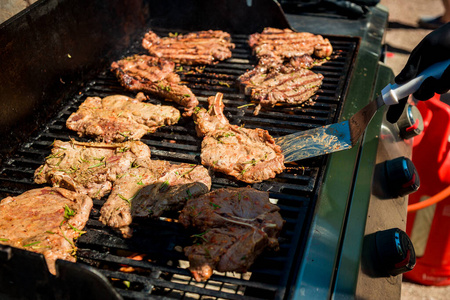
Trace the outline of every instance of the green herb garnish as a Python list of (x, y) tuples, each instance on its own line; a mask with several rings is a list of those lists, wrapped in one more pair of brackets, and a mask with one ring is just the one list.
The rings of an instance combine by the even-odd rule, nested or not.
[(122, 153), (127, 151), (130, 149), (127, 147), (122, 148), (117, 150), (118, 153)]
[(88, 167), (88, 169), (90, 169), (95, 168), (106, 164), (103, 162), (96, 164)]
[(159, 189), (160, 192), (164, 192), (167, 191), (170, 186), (170, 184), (168, 180), (164, 181), (161, 185)]
[(219, 81), (219, 85), (224, 85), (222, 86), (230, 87), (230, 85), (229, 84), (225, 82)]
[(207, 242), (206, 238), (204, 236), (208, 231), (208, 230), (202, 233), (191, 235), (191, 237), (193, 237), (197, 239), (201, 239), (206, 242)]
[(132, 131), (127, 131), (125, 132), (119, 132), (119, 134), (126, 138), (128, 137), (131, 132)]
[(209, 203), (213, 208), (214, 210), (222, 208), (221, 207), (221, 206), (210, 201)]
[(67, 204), (65, 204), (64, 209), (64, 217), (66, 220), (70, 218), (70, 217), (75, 215), (75, 211), (70, 208)]
[(124, 200), (130, 204), (131, 204), (131, 199), (127, 199), (127, 198), (120, 194), (118, 194), (118, 197), (122, 199), (123, 200)]
[(80, 235), (80, 236), (85, 233), (87, 232), (85, 231), (83, 231), (78, 229), (69, 223), (67, 221), (68, 226), (74, 230), (74, 231), (79, 233)]
[(247, 104), (236, 107), (238, 108), (242, 108), (255, 105), (256, 104), (251, 103), (249, 104)]
[(24, 245), (24, 247), (30, 247), (37, 244), (41, 243), (41, 241), (38, 241)]

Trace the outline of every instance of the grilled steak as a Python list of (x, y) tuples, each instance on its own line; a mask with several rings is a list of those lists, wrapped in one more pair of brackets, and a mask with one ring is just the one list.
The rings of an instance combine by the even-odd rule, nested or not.
[(265, 28), (262, 33), (256, 33), (251, 35), (249, 39), (249, 44), (253, 51), (259, 59), (264, 58), (268, 58), (279, 59), (280, 57), (285, 58), (289, 58), (299, 56), (306, 54), (313, 55), (319, 58), (329, 57), (333, 51), (332, 46), (328, 39), (324, 38), (320, 35), (315, 35), (311, 33), (303, 32), (295, 32), (289, 29)]
[(238, 79), (245, 94), (250, 95), (252, 100), (259, 102), (254, 112), (255, 116), (259, 113), (261, 106), (274, 107), (277, 103), (296, 104), (301, 104), (309, 100), (321, 86), (323, 78), (323, 74), (317, 74), (301, 66), (296, 66), (290, 63), (274, 67), (258, 67), (243, 74)]
[(41, 166), (35, 171), (34, 179), (37, 184), (49, 183), (57, 187), (63, 187), (89, 196), (95, 199), (99, 199), (111, 190), (112, 184), (115, 180), (130, 169), (138, 166), (147, 165), (150, 161), (150, 150), (147, 145), (139, 141), (130, 141), (122, 143), (113, 144), (97, 143), (83, 143), (74, 141), (66, 142), (56, 140), (53, 145), (52, 153), (46, 159), (45, 164)]
[(285, 169), (284, 162), (284, 158), (281, 149), (267, 131), (259, 128), (253, 129), (248, 129), (234, 125), (230, 125), (223, 114), (223, 103), (222, 101), (223, 95), (217, 92), (216, 96), (208, 97), (209, 106), (209, 110), (202, 108), (196, 109), (194, 115), (194, 121), (196, 122), (197, 132), (205, 135), (202, 143), (201, 156), (202, 164), (211, 168), (216, 171), (232, 176), (242, 181), (249, 183), (260, 182), (274, 177)]
[(93, 205), (92, 201), (88, 196), (79, 194), (62, 188), (57, 188), (46, 187), (42, 188), (30, 190), (16, 197), (7, 197), (0, 202), (0, 243), (16, 247), (43, 254), (47, 263), (49, 270), (52, 274), (56, 274), (55, 265), (55, 260), (60, 259), (75, 262), (75, 256), (76, 249), (74, 242), (83, 232), (81, 231), (84, 227), (89, 217), (90, 211)]
[(203, 233), (195, 235), (197, 244), (185, 248), (184, 251), (190, 262), (190, 270), (196, 280), (201, 281), (207, 280), (212, 274), (213, 270), (217, 270), (221, 272), (245, 272), (253, 263), (255, 259), (266, 247), (277, 250), (279, 246), (277, 239), (284, 223), (279, 212), (279, 207), (269, 202), (269, 193), (260, 191), (248, 187), (244, 188), (226, 188), (215, 190), (207, 194), (189, 200), (179, 216), (180, 223), (187, 227), (192, 226)]
[(132, 231), (129, 225), (131, 224), (134, 217), (158, 217), (162, 215), (164, 211), (181, 209), (189, 198), (203, 194), (209, 191), (211, 187), (211, 179), (207, 170), (203, 166), (187, 164), (174, 165), (166, 161), (160, 161), (156, 160), (151, 162), (148, 166), (130, 170), (115, 182), (111, 194), (101, 210), (101, 215), (100, 219), (103, 223), (121, 231), (125, 237), (132, 237)]
[(250, 86), (255, 83), (253, 82), (253, 78), (259, 78), (261, 82), (269, 73), (273, 76), (279, 73), (283, 74), (287, 74), (300, 71), (303, 69), (310, 69), (315, 65), (315, 61), (308, 55), (306, 54), (301, 56), (292, 58), (284, 62), (273, 62), (269, 64), (263, 64), (259, 63), (256, 67), (246, 72), (239, 77), (238, 80), (244, 90), (245, 94), (250, 94), (252, 89), (245, 89), (246, 86)]
[(231, 50), (236, 46), (231, 42), (231, 38), (228, 33), (218, 30), (203, 31), (190, 33), (184, 35), (180, 34), (174, 36), (161, 38), (152, 31), (146, 33), (142, 42), (142, 46), (149, 51), (150, 55), (171, 60), (177, 63), (192, 65), (195, 64), (212, 64), (231, 57)]
[(198, 100), (192, 92), (187, 86), (181, 84), (179, 75), (174, 72), (175, 63), (161, 58), (144, 55), (135, 55), (112, 63), (111, 67), (111, 71), (115, 73), (122, 85), (127, 89), (133, 91), (140, 91), (147, 92), (178, 104), (185, 107), (185, 116), (190, 116), (193, 110), (198, 104)]
[(80, 106), (77, 112), (71, 114), (66, 123), (68, 128), (78, 132), (79, 136), (91, 136), (95, 137), (97, 141), (110, 142), (121, 142), (127, 140), (138, 140), (145, 134), (155, 132), (159, 127), (163, 126), (176, 124), (180, 117), (180, 112), (176, 109), (170, 106), (154, 105), (150, 103), (140, 102), (146, 99), (143, 93), (139, 93), (135, 99), (120, 95), (109, 96), (102, 99), (98, 97), (88, 97)]

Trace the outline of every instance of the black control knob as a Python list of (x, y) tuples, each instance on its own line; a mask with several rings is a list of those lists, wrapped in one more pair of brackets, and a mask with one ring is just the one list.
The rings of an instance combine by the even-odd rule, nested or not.
[(416, 191), (417, 191), (420, 185), (420, 181), (418, 173), (412, 161), (405, 157), (399, 157), (394, 159), (386, 161), (385, 164), (385, 171), (387, 187), (393, 196), (404, 196)]
[(400, 136), (404, 139), (409, 139), (422, 133), (424, 128), (423, 120), (420, 112), (417, 107), (409, 104), (405, 106), (405, 108), (397, 123), (400, 132)]
[(411, 270), (414, 268), (416, 261), (415, 251), (411, 240), (405, 232), (398, 228), (390, 229), (376, 232), (375, 236), (377, 257), (378, 263), (377, 268), (383, 273), (394, 276)]

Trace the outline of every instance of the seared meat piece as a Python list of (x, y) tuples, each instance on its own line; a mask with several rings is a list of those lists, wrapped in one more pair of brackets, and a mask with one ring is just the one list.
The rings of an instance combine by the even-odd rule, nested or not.
[(184, 249), (186, 255), (189, 259), (191, 272), (197, 281), (207, 280), (212, 274), (213, 270), (223, 272), (245, 272), (253, 263), (255, 259), (266, 247), (277, 250), (279, 246), (278, 237), (283, 226), (284, 221), (279, 213), (279, 207), (269, 202), (269, 193), (260, 191), (247, 187), (245, 188), (226, 188), (215, 190), (207, 194), (189, 200), (180, 215), (179, 220), (185, 227), (192, 226), (202, 232), (193, 236), (197, 238), (196, 244)]
[(125, 83), (124, 86), (133, 87), (136, 82), (157, 82), (162, 80), (166, 80), (175, 83), (180, 83), (180, 77), (174, 72), (175, 64), (174, 62), (156, 57), (145, 55), (134, 55), (112, 63), (111, 66), (111, 70)]
[(227, 128), (230, 125), (228, 119), (224, 116), (223, 111), (224, 110), (223, 95), (222, 93), (217, 93), (216, 96), (212, 96), (208, 98), (209, 108), (208, 110), (200, 107), (197, 107), (194, 112), (193, 118), (196, 125), (196, 131), (198, 136), (202, 137), (219, 129)]
[(111, 71), (115, 73), (122, 85), (127, 89), (133, 91), (141, 91), (150, 93), (157, 96), (162, 97), (169, 101), (172, 101), (186, 108), (184, 115), (189, 116), (192, 114), (192, 109), (198, 105), (198, 100), (192, 92), (187, 86), (181, 84), (179, 75), (174, 72), (175, 65), (174, 62), (159, 58), (146, 55), (135, 55), (112, 63), (111, 67)]
[(243, 74), (238, 79), (246, 95), (250, 95), (252, 100), (259, 102), (253, 114), (257, 115), (262, 106), (274, 107), (276, 103), (301, 104), (309, 100), (321, 86), (323, 79), (323, 75), (315, 73), (307, 69), (301, 67), (296, 67), (290, 63), (274, 67), (258, 67)]
[(223, 115), (223, 104), (222, 100), (223, 96), (220, 92), (216, 95), (208, 98), (209, 106), (209, 110), (202, 108), (195, 111), (194, 118), (197, 128), (197, 132), (205, 134), (202, 144), (201, 156), (202, 164), (211, 168), (215, 171), (221, 172), (248, 183), (260, 182), (274, 177), (285, 169), (284, 162), (284, 158), (281, 149), (267, 131), (259, 128), (253, 129), (248, 129), (234, 125), (230, 125)]
[(139, 141), (130, 141), (122, 143), (113, 144), (97, 143), (83, 143), (74, 141), (66, 142), (56, 140), (53, 145), (52, 153), (46, 159), (45, 164), (41, 166), (35, 171), (34, 179), (37, 184), (49, 183), (57, 187), (63, 187), (89, 196), (95, 199), (99, 199), (111, 190), (113, 182), (119, 177), (129, 170), (138, 166), (146, 166), (150, 161), (150, 150), (147, 145)]
[(150, 30), (144, 37), (142, 42), (142, 46), (149, 51), (150, 55), (171, 60), (177, 63), (192, 65), (195, 64), (211, 64), (231, 57), (231, 51), (235, 46), (231, 41), (230, 35), (225, 32), (217, 30), (195, 32), (183, 35), (179, 34), (175, 36), (169, 37), (161, 38)]
[(330, 56), (333, 50), (332, 46), (328, 39), (324, 38), (320, 35), (315, 35), (311, 33), (303, 32), (295, 32), (289, 29), (265, 28), (262, 33), (256, 33), (251, 35), (249, 39), (249, 44), (258, 58), (272, 58), (276, 59), (280, 57), (285, 58), (289, 58), (299, 56), (306, 54), (313, 55), (319, 58), (324, 58)]
[(158, 217), (162, 215), (164, 211), (181, 209), (189, 198), (203, 194), (209, 191), (211, 187), (211, 178), (208, 172), (204, 167), (199, 165), (183, 164), (178, 165), (172, 164), (166, 161), (153, 161), (145, 167), (141, 167), (131, 170), (115, 182), (111, 194), (101, 210), (101, 215), (100, 219), (103, 223), (121, 231), (125, 237), (132, 237), (132, 231), (129, 226), (132, 222), (133, 217)]
[(135, 99), (120, 95), (109, 96), (102, 99), (98, 97), (88, 97), (80, 106), (77, 112), (71, 114), (66, 123), (68, 128), (78, 132), (79, 136), (94, 136), (97, 141), (110, 142), (121, 142), (127, 140), (139, 140), (143, 135), (154, 132), (161, 126), (169, 126), (177, 123), (180, 117), (180, 112), (176, 109), (170, 106), (154, 105), (150, 103), (140, 102), (146, 99), (143, 93), (139, 93)]
[(93, 204), (91, 199), (87, 196), (60, 188), (43, 187), (45, 188), (30, 190), (16, 197), (8, 197), (0, 201), (0, 243), (43, 254), (47, 263), (50, 272), (56, 275), (55, 260), (60, 259), (75, 262), (76, 247), (73, 242), (81, 235), (89, 216)]
[[(316, 65), (322, 64), (322, 62), (314, 59), (308, 54), (303, 55), (290, 58), (286, 59), (281, 58), (277, 59), (260, 59), (257, 66), (252, 70), (245, 73), (246, 74), (253, 72), (262, 73), (278, 72), (287, 73), (297, 71), (301, 69), (309, 69)], [(244, 76), (249, 76), (248, 74)], [(240, 76), (243, 77), (243, 75)]]

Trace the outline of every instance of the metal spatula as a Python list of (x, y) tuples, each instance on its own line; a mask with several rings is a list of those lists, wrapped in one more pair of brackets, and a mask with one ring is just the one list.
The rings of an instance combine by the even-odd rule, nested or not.
[(433, 65), (426, 69), (415, 78), (408, 82), (402, 85), (390, 84), (382, 90), (381, 95), (367, 105), (346, 121), (287, 135), (279, 138), (275, 138), (275, 142), (282, 148), (285, 158), (285, 162), (297, 161), (303, 159), (322, 155), (352, 148), (357, 143), (374, 115), (381, 106), (397, 104), (399, 100), (415, 92), (420, 86), (425, 79), (431, 76), (439, 79), (444, 71), (450, 64), (450, 59)]

